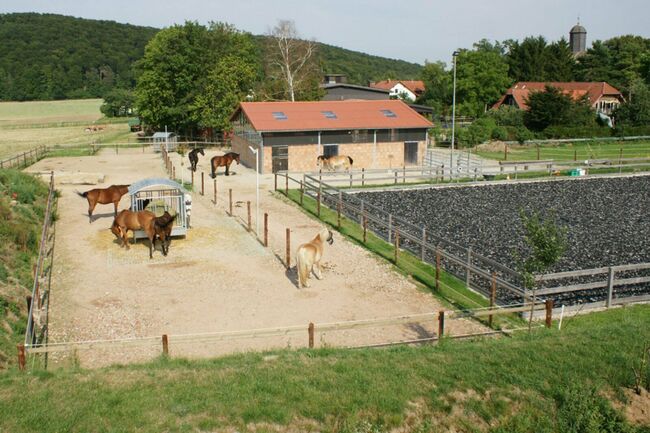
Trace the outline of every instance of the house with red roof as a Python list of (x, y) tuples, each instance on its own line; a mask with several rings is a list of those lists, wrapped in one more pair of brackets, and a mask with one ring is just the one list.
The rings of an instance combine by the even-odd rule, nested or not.
[(384, 80), (382, 81), (374, 82), (370, 83), (370, 87), (379, 89), (388, 90), (390, 98), (395, 99), (399, 98), (399, 96), (403, 94), (407, 96), (411, 101), (415, 101), (418, 97), (424, 93), (425, 89), (423, 81), (417, 80)]
[(257, 149), (260, 154), (260, 170), (263, 174), (282, 170), (297, 171), (317, 171), (317, 156), (346, 155), (353, 158), (353, 168), (390, 168), (422, 164), (427, 145), (427, 130), (434, 125), (400, 100), (347, 100), (340, 101), (281, 102), (242, 102), (231, 117), (234, 133), (232, 140), (233, 151), (240, 154), (241, 162), (248, 167), (255, 167), (255, 156), (248, 146)]
[(514, 106), (523, 110), (528, 110), (527, 100), (532, 92), (545, 91), (546, 86), (551, 86), (559, 89), (564, 93), (570, 95), (574, 100), (578, 100), (586, 95), (592, 107), (596, 112), (611, 115), (614, 110), (624, 101), (624, 97), (617, 89), (605, 82), (518, 82), (509, 89), (492, 108), (497, 109), (502, 105)]

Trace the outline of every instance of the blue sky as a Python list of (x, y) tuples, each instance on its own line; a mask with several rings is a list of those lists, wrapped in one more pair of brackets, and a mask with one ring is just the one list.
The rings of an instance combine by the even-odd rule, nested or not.
[(210, 21), (224, 21), (255, 34), (265, 34), (280, 18), (293, 20), (301, 36), (321, 42), (371, 54), (419, 63), (440, 60), (449, 63), (453, 51), (458, 48), (470, 48), (473, 43), (483, 38), (492, 40), (521, 39), (530, 35), (544, 35), (550, 42), (566, 36), (579, 17), (588, 32), (588, 44), (595, 40), (626, 34), (632, 34), (650, 37), (650, 2), (646, 0), (500, 0), (404, 0), (400, 2), (381, 0), (215, 0), (211, 1), (113, 0), (105, 2), (73, 0), (1, 0), (0, 13), (17, 12), (55, 13), (93, 19), (101, 19), (161, 28), (193, 19), (204, 24)]

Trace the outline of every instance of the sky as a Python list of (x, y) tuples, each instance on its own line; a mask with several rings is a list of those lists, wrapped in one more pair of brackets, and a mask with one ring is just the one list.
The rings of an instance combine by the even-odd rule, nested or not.
[(101, 2), (93, 0), (0, 0), (0, 13), (25, 12), (53, 13), (92, 19), (99, 19), (162, 28), (190, 20), (205, 24), (211, 21), (227, 22), (242, 30), (257, 34), (266, 34), (281, 19), (293, 20), (300, 37), (365, 53), (422, 64), (426, 61), (443, 61), (450, 64), (452, 52), (460, 48), (471, 48), (473, 43), (484, 38), (499, 41), (542, 35), (550, 42), (566, 37), (578, 18), (587, 31), (588, 47), (594, 40), (629, 34), (650, 37), (650, 0), (496, 0), (350, 0), (190, 0), (176, 1), (154, 0), (114, 0)]

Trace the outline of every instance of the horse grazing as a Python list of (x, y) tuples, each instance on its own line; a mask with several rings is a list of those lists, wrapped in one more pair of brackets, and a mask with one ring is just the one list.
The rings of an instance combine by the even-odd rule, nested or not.
[(317, 165), (330, 171), (335, 171), (341, 168), (349, 171), (352, 167), (353, 163), (353, 159), (351, 157), (344, 155), (338, 155), (327, 157), (325, 155), (321, 155), (317, 157)]
[(163, 255), (166, 256), (168, 252), (171, 238), (171, 234), (175, 218), (178, 214), (172, 215), (165, 211), (163, 215), (154, 219), (153, 221), (154, 239), (154, 243), (156, 237), (160, 238), (161, 242)]
[(152, 252), (155, 234), (153, 226), (153, 221), (156, 217), (154, 213), (145, 210), (135, 212), (128, 210), (122, 210), (115, 218), (111, 227), (111, 232), (121, 239), (121, 246), (130, 249), (128, 241), (128, 230), (144, 230), (150, 242), (150, 258), (152, 258)]
[(318, 279), (322, 279), (322, 267), (320, 263), (324, 249), (324, 243), (326, 242), (332, 245), (333, 241), (332, 233), (329, 229), (323, 228), (310, 242), (300, 245), (297, 251), (297, 264), (298, 284), (299, 288), (309, 287), (308, 278), (315, 265), (316, 269), (315, 275)]
[(204, 153), (204, 149), (202, 148), (196, 148), (189, 152), (188, 156), (191, 166), (191, 170), (195, 172), (196, 172), (197, 164), (199, 159), (198, 154), (205, 155)]
[(98, 188), (87, 191), (83, 193), (77, 192), (79, 196), (87, 199), (89, 206), (88, 212), (89, 218), (89, 222), (92, 222), (92, 214), (94, 209), (97, 204), (105, 204), (114, 203), (114, 216), (117, 216), (117, 211), (118, 205), (123, 195), (127, 193), (130, 185), (112, 185), (107, 188)]
[(211, 159), (211, 177), (214, 179), (216, 176), (216, 170), (218, 167), (225, 166), (225, 175), (229, 177), (229, 167), (232, 162), (236, 161), (239, 166), (240, 162), (240, 155), (234, 152), (230, 152), (220, 156), (216, 156)]

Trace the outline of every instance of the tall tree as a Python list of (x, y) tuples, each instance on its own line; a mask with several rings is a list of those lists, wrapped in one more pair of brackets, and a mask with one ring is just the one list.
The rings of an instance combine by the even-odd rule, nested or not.
[(269, 42), (266, 53), (267, 77), (282, 84), (286, 98), (292, 101), (299, 99), (307, 99), (314, 91), (314, 86), (318, 87), (320, 72), (316, 55), (316, 45), (314, 41), (300, 39), (293, 20), (279, 20), (277, 25), (269, 32)]
[(508, 75), (508, 66), (503, 57), (493, 49), (480, 48), (471, 51), (462, 49), (456, 61), (457, 73), (457, 113), (461, 115), (474, 116), (480, 116), (494, 103), (498, 100), (511, 84), (511, 80)]
[(616, 110), (614, 114), (617, 129), (623, 130), (629, 127), (638, 126), (645, 126), (650, 125), (650, 87), (640, 80), (637, 80), (630, 88), (631, 97)]
[(550, 126), (556, 125), (569, 126), (582, 126), (594, 124), (595, 120), (595, 116), (591, 109), (586, 95), (581, 99), (575, 102), (570, 95), (563, 93), (560, 89), (550, 86), (546, 86), (545, 91), (532, 92), (526, 102), (529, 108), (524, 114), (524, 120), (525, 126), (534, 131), (541, 131)]
[(439, 61), (432, 63), (426, 62), (421, 74), (420, 78), (423, 82), (425, 86), (425, 90), (416, 102), (420, 104), (426, 105), (431, 107), (436, 115), (447, 114), (447, 109), (451, 104), (452, 94), (452, 78), (449, 71), (446, 70), (446, 63)]
[(545, 68), (547, 57), (547, 40), (542, 36), (537, 37), (526, 37), (521, 43), (517, 41), (512, 42), (507, 58), (509, 69), (509, 75), (516, 81), (547, 81)]
[(546, 55), (545, 72), (547, 81), (564, 82), (575, 81), (575, 74), (576, 62), (568, 42), (565, 38), (561, 38), (561, 39), (549, 45), (546, 50)]

